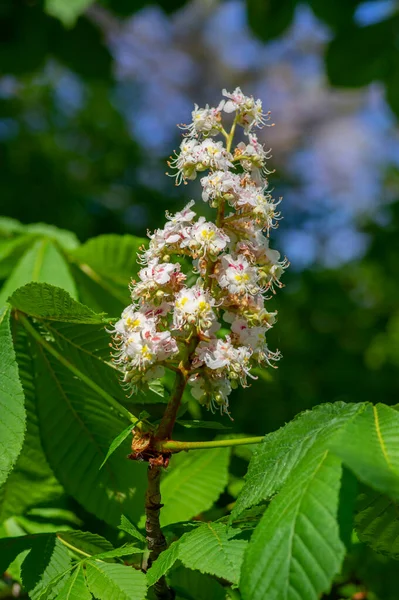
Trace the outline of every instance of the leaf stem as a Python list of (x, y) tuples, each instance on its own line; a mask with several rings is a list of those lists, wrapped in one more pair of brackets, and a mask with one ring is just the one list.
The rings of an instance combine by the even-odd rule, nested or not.
[(110, 405), (121, 414), (130, 420), (132, 424), (136, 424), (138, 420), (135, 416), (90, 378), (83, 373), (71, 363), (38, 333), (23, 313), (17, 311), (16, 313), (18, 319), (29, 334), (44, 348), (60, 362), (65, 367), (88, 386), (106, 400), (109, 405)]
[(205, 449), (227, 447), (231, 447), (241, 445), (257, 444), (262, 442), (264, 440), (264, 436), (257, 437), (229, 439), (225, 439), (209, 441), (199, 441), (187, 442), (172, 440), (159, 440), (155, 442), (155, 448), (161, 452), (173, 452), (171, 453), (199, 449)]

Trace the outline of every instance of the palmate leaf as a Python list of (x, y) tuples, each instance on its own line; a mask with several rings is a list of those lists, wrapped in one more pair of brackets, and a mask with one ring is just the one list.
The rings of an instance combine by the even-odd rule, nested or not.
[[(54, 580), (61, 574), (67, 571), (70, 567), (71, 561), (66, 548), (57, 538), (55, 534), (43, 534), (0, 539), (0, 572), (4, 573), (8, 567), (21, 553), (25, 554), (22, 565), (21, 572), (23, 586), (29, 593), (29, 597), (33, 600), (38, 600), (50, 582)], [(59, 588), (61, 581), (52, 586), (51, 594), (47, 597), (52, 598), (56, 595)]]
[(258, 444), (250, 463), (244, 486), (232, 511), (231, 520), (235, 519), (243, 510), (271, 497), (275, 493), (281, 489), (292, 471), (304, 456), (311, 450), (322, 452), (340, 431), (344, 425), (364, 409), (365, 404), (346, 404), (339, 402), (334, 404), (323, 404), (316, 407), (311, 411), (306, 411), (300, 414), (292, 421), (277, 431), (267, 435), (262, 443)]
[(145, 574), (130, 567), (118, 564), (113, 564), (88, 561), (86, 564), (86, 577), (87, 585), (92, 594), (99, 600), (133, 600), (144, 600), (146, 596), (147, 585)]
[(171, 523), (188, 520), (202, 512), (209, 509), (223, 491), (228, 482), (228, 469), (230, 454), (229, 448), (214, 448), (216, 449), (192, 451), (188, 453), (181, 453), (172, 457), (170, 469), (161, 482), (161, 493), (164, 506), (161, 512), (161, 525), (165, 526)]
[(399, 507), (398, 503), (386, 496), (369, 488), (359, 495), (357, 509), (359, 511), (355, 518), (355, 526), (359, 539), (372, 547), (376, 551), (382, 553), (399, 560)]
[(92, 596), (86, 586), (86, 581), (84, 576), (83, 565), (79, 565), (72, 571), (71, 576), (67, 578), (65, 584), (63, 580), (63, 585), (57, 595), (55, 600), (91, 600)]
[(49, 354), (38, 343), (35, 356), (36, 389), (40, 427), (46, 455), (57, 477), (67, 492), (73, 496), (89, 511), (113, 525), (118, 525), (123, 513), (136, 521), (142, 510), (146, 477), (145, 465), (126, 460), (128, 449), (121, 445), (108, 460), (103, 469), (99, 470), (112, 440), (126, 425), (113, 408), (108, 406), (100, 396), (63, 366), (55, 357)]
[(304, 458), (292, 473), (282, 491), (271, 502), (252, 537), (245, 554), (240, 584), (243, 600), (317, 600), (321, 594), (329, 589), (334, 576), (339, 570), (346, 550), (340, 538), (337, 517), (341, 471), (341, 461), (326, 450), (322, 454), (314, 452)]
[(41, 444), (38, 420), (36, 411), (33, 367), (29, 349), (29, 341), (25, 332), (22, 328), (18, 328), (14, 340), (14, 346), (18, 363), (19, 374), (24, 391), (27, 416), (27, 427), (22, 449), (15, 465), (4, 484), (0, 489), (0, 523), (13, 515), (22, 515), (27, 508), (45, 501), (49, 502), (63, 494), (63, 489), (56, 479), (48, 463)]
[(0, 304), (3, 304), (12, 293), (18, 288), (30, 282), (43, 282), (55, 285), (65, 289), (71, 294), (71, 296), (76, 298), (76, 287), (73, 279), (70, 273), (68, 265), (60, 252), (51, 240), (45, 238), (36, 240), (33, 244), (23, 255), (0, 291)]
[(399, 500), (399, 413), (394, 409), (382, 404), (377, 404), (376, 406), (368, 405), (346, 424), (339, 436), (335, 438), (331, 444), (331, 448), (334, 453), (341, 457), (344, 462), (355, 474), (359, 480), (394, 499)]
[(0, 312), (0, 361), (1, 365), (0, 374), (0, 486), (4, 483), (22, 448), (24, 438), (26, 418), (24, 404), (24, 393), (19, 377), (9, 320), (10, 314), (9, 308), (2, 308)]
[(147, 572), (147, 578), (149, 585), (153, 585), (156, 581), (170, 570), (178, 559), (188, 568), (212, 575), (237, 584), (247, 541), (242, 539), (233, 539), (241, 532), (236, 530), (229, 530), (222, 523), (206, 523), (185, 534), (162, 553)]

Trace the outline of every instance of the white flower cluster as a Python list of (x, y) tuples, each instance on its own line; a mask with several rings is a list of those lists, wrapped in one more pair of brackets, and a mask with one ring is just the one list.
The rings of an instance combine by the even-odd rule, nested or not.
[[(180, 212), (167, 216), (166, 226), (149, 235), (149, 247), (139, 256), (143, 267), (139, 272), (139, 281), (131, 283), (132, 305), (126, 308), (114, 329), (114, 340), (118, 351), (115, 360), (123, 368), (125, 381), (134, 389), (164, 375), (164, 367), (183, 373), (194, 397), (202, 404), (228, 412), (228, 395), (237, 385), (247, 386), (252, 367), (259, 365), (268, 366), (281, 356), (268, 350), (265, 334), (275, 321), (277, 313), (266, 311), (265, 302), (276, 286), (280, 286), (280, 277), (288, 264), (286, 260), (280, 261), (280, 253), (269, 248), (268, 231), (277, 226), (280, 215), (275, 202), (268, 191), (266, 162), (269, 156), (252, 131), (253, 127), (262, 127), (269, 118), (262, 111), (262, 101), (245, 96), (238, 87), (233, 93), (222, 91), (225, 97), (216, 108), (195, 106), (178, 154), (169, 164), (176, 172), (176, 184), (196, 177), (198, 173), (207, 171), (201, 180), (203, 200), (218, 210), (214, 224), (195, 214), (192, 201)], [(248, 141), (240, 143), (232, 150), (233, 135), (237, 126), (241, 126)], [(226, 132), (222, 122), (222, 112), (234, 114), (234, 120), (230, 132)], [(189, 285), (185, 270), (196, 274), (196, 282)], [(213, 141), (216, 135), (224, 136), (224, 141)], [(190, 269), (185, 268), (187, 258), (193, 262)]]

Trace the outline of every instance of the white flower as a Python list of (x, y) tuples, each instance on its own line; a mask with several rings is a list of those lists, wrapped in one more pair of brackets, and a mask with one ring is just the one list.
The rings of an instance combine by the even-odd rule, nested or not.
[(124, 309), (120, 320), (115, 323), (114, 328), (114, 332), (120, 336), (127, 336), (132, 333), (146, 329), (155, 331), (156, 325), (156, 321), (154, 318), (146, 316), (142, 311), (138, 311), (136, 305), (132, 304)]
[(184, 288), (178, 292), (175, 298), (173, 320), (173, 324), (176, 329), (181, 329), (185, 324), (194, 325), (203, 331), (207, 330), (212, 326), (216, 319), (213, 307), (215, 304), (215, 300), (210, 294), (208, 290), (204, 290), (201, 286), (196, 285), (190, 288)]
[(160, 256), (164, 256), (174, 252), (178, 252), (181, 242), (187, 237), (190, 224), (196, 214), (191, 208), (194, 204), (193, 200), (187, 204), (183, 210), (173, 215), (166, 213), (167, 221), (164, 228), (156, 230), (153, 234), (148, 233), (150, 240), (149, 248), (143, 252), (139, 259), (142, 264), (149, 262)]
[(172, 160), (168, 162), (169, 166), (177, 170), (176, 177), (176, 184), (178, 185), (187, 179), (194, 180), (199, 172), (203, 171), (209, 168), (212, 169), (226, 170), (233, 167), (232, 160), (232, 155), (224, 148), (223, 141), (216, 142), (208, 138), (199, 143), (196, 139), (184, 138), (180, 147), (180, 153)]
[(240, 142), (237, 146), (235, 152), (235, 158), (239, 159), (242, 166), (246, 171), (250, 171), (253, 179), (258, 185), (262, 185), (262, 176), (270, 174), (265, 165), (266, 161), (270, 158), (270, 154), (271, 150), (265, 151), (264, 147), (258, 140), (256, 134), (249, 134), (249, 143)]
[(228, 402), (228, 397), (232, 390), (231, 384), (228, 378), (219, 375), (215, 376), (203, 376), (199, 374), (195, 374), (189, 378), (188, 382), (191, 387), (191, 393), (200, 403), (206, 405), (213, 411), (214, 408), (220, 408), (220, 412), (227, 412)]
[(201, 184), (203, 188), (202, 198), (205, 202), (214, 201), (220, 198), (226, 200), (233, 205), (235, 201), (238, 197), (240, 192), (241, 180), (240, 176), (229, 171), (222, 171), (218, 170), (211, 173), (208, 176), (201, 178)]
[(208, 253), (213, 257), (219, 254), (226, 246), (230, 240), (223, 230), (219, 228), (214, 224), (206, 221), (204, 217), (200, 217), (198, 221), (194, 224), (190, 230), (189, 235), (181, 244), (182, 249), (186, 246), (193, 250), (198, 251), (200, 255), (204, 256)]
[(132, 287), (132, 299), (148, 299), (155, 295), (158, 304), (170, 296), (181, 287), (186, 277), (181, 271), (181, 267), (179, 263), (173, 263), (163, 262), (159, 263), (159, 258), (155, 258), (149, 261), (148, 266), (140, 270), (138, 275), (142, 281), (135, 283)]
[(250, 210), (261, 226), (261, 227), (266, 229), (275, 228), (277, 225), (276, 221), (280, 219), (280, 213), (275, 209), (281, 200), (274, 204), (270, 194), (264, 194), (264, 189), (259, 187), (247, 187), (242, 192), (237, 201), (236, 206), (238, 207), (242, 207), (247, 210)]
[(123, 349), (123, 354), (129, 361), (131, 367), (140, 371), (145, 371), (152, 365), (157, 362), (161, 362), (178, 351), (176, 340), (171, 335), (169, 331), (161, 332), (157, 332), (147, 328), (131, 334), (124, 342)]
[(221, 259), (220, 267), (216, 275), (220, 288), (227, 289), (230, 294), (255, 294), (259, 292), (258, 278), (258, 273), (256, 267), (251, 266), (244, 256), (239, 256), (236, 258), (230, 255), (224, 255)]
[(225, 88), (222, 92), (223, 96), (229, 98), (224, 105), (223, 109), (227, 113), (231, 113), (237, 110), (238, 118), (238, 123), (244, 127), (246, 133), (248, 133), (252, 126), (262, 127), (269, 118), (269, 114), (264, 114), (262, 108), (262, 103), (260, 99), (256, 100), (251, 96), (245, 96), (238, 86), (232, 93), (228, 93)]
[(206, 104), (205, 108), (200, 108), (196, 103), (192, 112), (192, 122), (189, 126), (181, 128), (189, 130), (189, 135), (195, 136), (201, 133), (205, 135), (217, 135), (221, 129), (221, 111), (225, 101), (221, 101), (218, 107), (210, 107)]
[(209, 342), (202, 342), (197, 346), (196, 353), (197, 364), (204, 364), (210, 369), (216, 371), (234, 381), (239, 379), (243, 386), (246, 384), (246, 378), (249, 373), (252, 353), (251, 349), (245, 346), (234, 347), (229, 336), (224, 339), (216, 339)]

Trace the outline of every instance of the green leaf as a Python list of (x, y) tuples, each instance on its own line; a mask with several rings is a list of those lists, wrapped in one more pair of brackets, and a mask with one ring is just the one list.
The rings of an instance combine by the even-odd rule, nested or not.
[(29, 597), (33, 600), (38, 600), (46, 589), (50, 582), (53, 582), (51, 586), (51, 594), (49, 597), (53, 598), (62, 586), (62, 579), (58, 577), (70, 568), (71, 562), (67, 549), (53, 534), (45, 536), (38, 536), (35, 544), (23, 562), (21, 572), (23, 586), (29, 591)]
[(10, 304), (15, 308), (33, 317), (56, 321), (69, 322), (73, 323), (100, 324), (104, 324), (104, 315), (95, 313), (88, 307), (76, 301), (64, 290), (58, 287), (43, 283), (29, 283), (15, 291), (9, 299)]
[(252, 536), (245, 555), (240, 584), (243, 600), (318, 600), (322, 593), (329, 590), (334, 575), (339, 571), (345, 552), (345, 547), (340, 539), (337, 518), (341, 470), (340, 460), (326, 451), (322, 454), (315, 452), (303, 459), (291, 475), (284, 488), (271, 503)]
[(120, 433), (112, 442), (104, 459), (100, 467), (100, 470), (104, 465), (105, 463), (108, 459), (113, 453), (132, 432), (132, 425), (130, 424), (127, 428)]
[(379, 491), (390, 496), (394, 499), (399, 499), (399, 413), (392, 408), (382, 404), (378, 404), (375, 406), (367, 405), (364, 410), (358, 413), (353, 420), (349, 421), (338, 437), (333, 440), (330, 445), (333, 452), (337, 454), (362, 482)]
[(119, 525), (122, 513), (136, 520), (142, 512), (146, 479), (146, 465), (127, 460), (127, 450), (122, 444), (110, 457), (103, 469), (99, 470), (108, 450), (110, 442), (126, 425), (113, 408), (106, 404), (100, 395), (80, 379), (76, 377), (52, 355), (46, 352), (41, 345), (37, 343), (35, 351), (36, 389), (40, 429), (47, 458), (57, 477), (68, 493), (73, 496), (89, 511), (113, 525)]
[(152, 585), (169, 570), (178, 559), (188, 568), (213, 575), (220, 578), (225, 579), (233, 583), (238, 583), (240, 570), (247, 541), (242, 539), (232, 539), (241, 532), (234, 530), (229, 530), (222, 523), (207, 523), (200, 526), (194, 530), (183, 535), (178, 541), (173, 543), (167, 550), (162, 553), (147, 572), (148, 584)]
[(238, 534), (233, 529), (229, 532), (224, 525), (217, 523), (207, 523), (199, 527), (195, 530), (185, 535), (183, 540), (179, 545), (179, 558), (185, 566), (191, 569), (210, 574), (220, 578), (225, 579), (233, 583), (238, 583), (240, 571), (245, 549), (247, 544), (247, 540), (231, 539)]
[(61, 248), (65, 250), (73, 250), (79, 246), (79, 241), (75, 233), (44, 223), (31, 223), (33, 224), (23, 225), (23, 231), (29, 234), (48, 238), (55, 242)]
[(144, 535), (142, 535), (138, 529), (123, 515), (122, 515), (120, 524), (118, 527), (119, 530), (123, 531), (136, 539), (137, 539), (142, 542), (146, 543), (146, 539)]
[(296, 0), (286, 0), (282, 2), (278, 0), (247, 0), (248, 22), (253, 32), (263, 41), (268, 41), (282, 34), (293, 20), (296, 3)]
[(100, 600), (133, 600), (144, 600), (146, 596), (146, 579), (145, 574), (128, 566), (117, 564), (101, 563), (88, 561), (86, 564), (86, 577), (88, 588), (94, 596)]
[(328, 46), (325, 58), (328, 78), (333, 85), (345, 87), (355, 87), (367, 85), (373, 81), (383, 78), (389, 74), (397, 26), (397, 18), (392, 18), (381, 22), (364, 27), (350, 27), (344, 30), (335, 37)]
[[(9, 565), (22, 553), (26, 553), (22, 564), (21, 573), (23, 585), (29, 592), (29, 597), (33, 600), (37, 600), (45, 589), (49, 582), (65, 571), (70, 567), (71, 563), (67, 550), (56, 537), (55, 534), (41, 534), (27, 536), (4, 538), (0, 539), (0, 572), (4, 573)], [(58, 589), (58, 587), (56, 584), (51, 591), (55, 593)]]
[(72, 297), (76, 297), (76, 289), (74, 281), (69, 271), (69, 267), (60, 252), (50, 240), (46, 239), (38, 239), (25, 253), (20, 260), (10, 276), (5, 283), (0, 293), (0, 304), (3, 304), (12, 293), (19, 288), (33, 281), (38, 282), (52, 284), (66, 290)]
[(146, 244), (148, 240), (128, 235), (121, 236), (117, 235), (103, 235), (92, 239), (75, 250), (71, 256), (76, 264), (76, 276), (82, 296), (89, 305), (95, 307), (102, 306), (111, 314), (118, 314), (130, 301), (128, 286), (132, 278), (136, 277), (140, 267), (137, 262), (137, 252), (141, 246)]
[(59, 19), (66, 27), (72, 27), (78, 18), (95, 0), (46, 0), (45, 9), (48, 14)]
[(86, 582), (84, 576), (83, 565), (78, 565), (67, 580), (66, 582), (60, 590), (56, 597), (56, 600), (91, 600), (92, 596), (86, 586)]
[(0, 523), (13, 515), (20, 515), (33, 505), (51, 501), (60, 496), (64, 491), (56, 479), (47, 461), (41, 444), (38, 420), (35, 403), (34, 373), (29, 348), (29, 341), (23, 328), (17, 327), (15, 337), (14, 346), (18, 363), (19, 374), (23, 387), (27, 417), (27, 427), (22, 449), (14, 467), (4, 484), (0, 489)]
[(8, 308), (2, 308), (0, 312), (0, 361), (1, 365), (0, 374), (0, 486), (5, 482), (22, 449), (25, 431), (25, 422), (26, 418), (24, 404), (24, 393), (19, 377), (9, 320), (10, 312)]
[(181, 426), (188, 429), (204, 429), (223, 430), (232, 429), (216, 421), (205, 421), (193, 419), (194, 420), (177, 420), (176, 423)]
[(217, 448), (209, 450), (201, 450), (177, 454), (171, 459), (171, 466), (161, 483), (161, 493), (164, 506), (161, 512), (161, 525), (165, 526), (171, 523), (187, 520), (210, 508), (223, 491), (227, 484), (230, 452), (228, 448)]
[(139, 248), (148, 244), (148, 240), (129, 235), (119, 235), (110, 234), (99, 236), (90, 240), (76, 249), (72, 254), (74, 260), (83, 268), (85, 272), (90, 273), (85, 267), (86, 264), (96, 275), (101, 277), (126, 291), (128, 285), (132, 278), (136, 276), (141, 267), (137, 262), (137, 255)]
[(113, 545), (106, 539), (99, 535), (84, 531), (74, 530), (72, 531), (66, 531), (58, 532), (57, 535), (59, 539), (65, 542), (73, 549), (79, 550), (86, 554), (90, 555), (90, 556), (113, 551), (114, 549)]
[(209, 576), (183, 567), (179, 567), (171, 572), (168, 578), (169, 583), (172, 588), (176, 592), (177, 596), (176, 600), (226, 600), (226, 593), (223, 587), (216, 581)]
[(361, 404), (346, 404), (340, 402), (333, 404), (323, 404), (316, 407), (311, 411), (306, 411), (300, 414), (292, 421), (275, 432), (266, 435), (263, 442), (257, 446), (250, 463), (245, 483), (232, 512), (231, 519), (236, 518), (243, 510), (271, 497), (274, 493), (280, 490), (293, 470), (300, 461), (311, 449), (318, 448), (319, 452), (323, 452), (332, 438), (337, 434), (345, 424), (365, 407)]
[(98, 554), (92, 557), (94, 558), (103, 560), (104, 559), (109, 559), (127, 556), (134, 554), (141, 554), (145, 551), (133, 544), (126, 544), (122, 546), (111, 551)]
[(377, 552), (399, 559), (399, 508), (398, 503), (388, 497), (377, 492), (371, 489), (368, 489), (359, 496), (358, 503), (358, 513), (355, 518), (355, 526), (359, 539), (369, 545)]
[(10, 275), (26, 250), (32, 243), (32, 239), (28, 236), (22, 235), (15, 238), (7, 239), (0, 239), (0, 279), (5, 279)]

